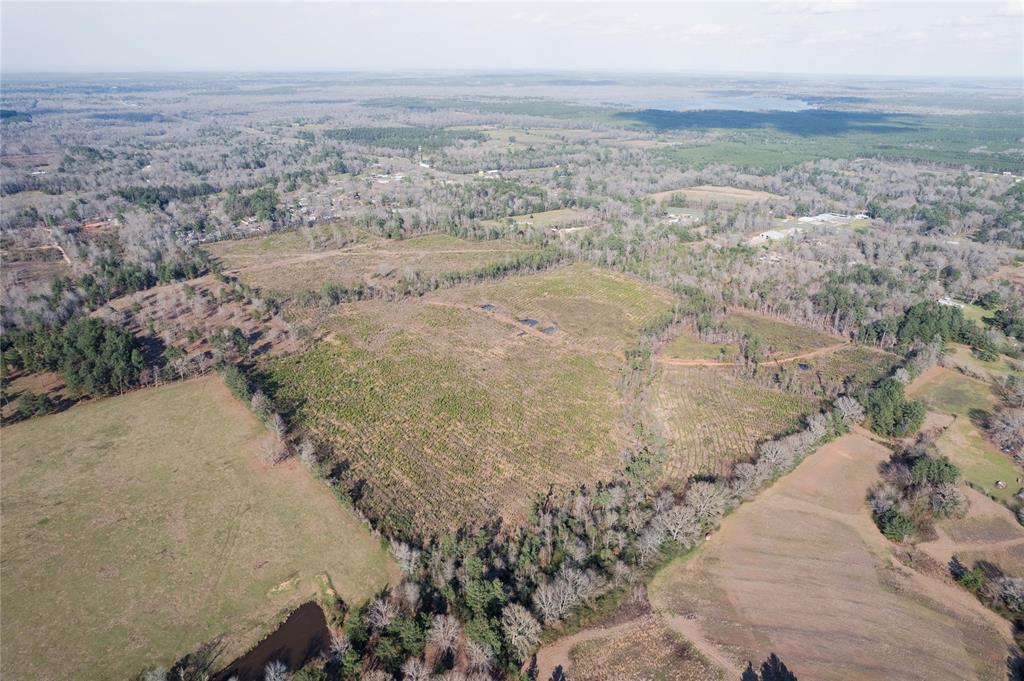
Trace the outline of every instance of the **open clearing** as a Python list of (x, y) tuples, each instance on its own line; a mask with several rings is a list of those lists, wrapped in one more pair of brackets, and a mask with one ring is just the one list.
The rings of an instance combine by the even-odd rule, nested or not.
[(768, 192), (743, 189), (727, 186), (700, 185), (692, 187), (653, 193), (648, 196), (658, 202), (670, 205), (684, 205), (677, 199), (682, 198), (689, 204), (694, 203), (701, 205), (716, 203), (723, 206), (747, 205), (782, 198), (777, 195)]
[(341, 247), (330, 247), (333, 242), (329, 241), (322, 247), (297, 232), (239, 241), (221, 241), (206, 247), (224, 263), (227, 273), (260, 290), (288, 296), (320, 290), (326, 282), (351, 286), (360, 284), (400, 290), (408, 283), (429, 279), (447, 272), (468, 271), (512, 259), (530, 251), (529, 247), (508, 241), (468, 241), (445, 235), (431, 235), (401, 240), (367, 239), (359, 236), (354, 244)]
[(731, 362), (740, 358), (739, 336), (755, 336), (761, 340), (764, 360), (776, 360), (840, 344), (844, 340), (818, 330), (790, 323), (744, 310), (735, 310), (726, 315), (722, 321), (721, 326), (726, 338), (722, 340), (708, 341), (701, 339), (694, 329), (685, 328), (669, 343), (665, 345), (661, 352), (664, 357), (680, 359), (696, 359)]
[(969, 502), (967, 517), (943, 520), (935, 526), (937, 539), (917, 544), (919, 548), (930, 556), (940, 565), (948, 566), (955, 555), (966, 567), (973, 567), (980, 562), (993, 566), (1005, 575), (1024, 576), (1024, 529), (1010, 510), (973, 489), (967, 488), (965, 492)]
[(193, 280), (159, 286), (115, 299), (96, 311), (94, 315), (121, 326), (137, 336), (151, 335), (159, 338), (166, 345), (173, 345), (184, 350), (188, 357), (214, 354), (209, 337), (220, 329), (238, 327), (249, 342), (253, 356), (273, 356), (295, 352), (301, 344), (282, 319), (245, 301), (228, 286), (209, 275)]
[(582, 642), (572, 647), (569, 653), (572, 661), (570, 678), (592, 681), (622, 681), (626, 679), (642, 679), (654, 681), (710, 681), (723, 678), (722, 672), (716, 669), (688, 642), (671, 628), (661, 617), (647, 617), (621, 633)]
[(530, 321), (531, 325), (556, 337), (564, 337), (581, 348), (619, 352), (637, 340), (643, 326), (671, 308), (673, 299), (668, 293), (636, 278), (589, 265), (576, 264), (537, 274), (509, 277), (501, 281), (462, 288), (453, 288), (426, 298), (478, 306), (492, 305), (495, 312)]
[(732, 369), (662, 365), (653, 387), (652, 411), (668, 435), (670, 456), (664, 469), (669, 478), (684, 479), (694, 474), (727, 475), (734, 462), (751, 458), (758, 442), (789, 431), (799, 425), (801, 417), (818, 405), (816, 400), (760, 385), (755, 381), (739, 376)]
[(325, 573), (348, 604), (359, 604), (384, 585), (393, 569), (379, 542), (317, 481), (294, 461), (269, 469), (259, 463), (258, 441), (268, 434), (244, 406), (234, 400), (218, 377), (207, 377), (90, 403), (3, 429), (2, 492), (2, 676), (11, 679), (126, 679), (147, 664), (165, 664), (220, 634), (228, 634), (224, 663), (265, 635), (283, 613), (318, 593), (317, 576)]
[[(430, 533), (481, 521), (497, 513), (511, 520), (522, 519), (536, 498), (552, 484), (561, 489), (609, 475), (618, 461), (616, 425), (621, 411), (616, 383), (622, 360), (609, 353), (584, 352), (539, 338), (478, 310), (413, 302), (381, 303), (368, 301), (344, 306), (327, 322), (334, 335), (309, 353), (274, 362), (269, 367), (270, 388), (297, 423), (334, 447), (344, 484), (357, 487), (363, 506), (389, 529)], [(527, 289), (532, 278), (515, 278)]]
[(864, 501), (868, 487), (878, 479), (877, 465), (889, 457), (889, 450), (855, 433), (840, 438), (807, 458), (797, 469), (725, 519), (721, 528), (692, 558), (673, 562), (655, 577), (648, 590), (656, 610), (696, 619), (704, 638), (742, 664), (776, 653), (799, 678), (844, 681), (898, 679), (929, 681), (1006, 678), (1005, 660), (1013, 645), (1008, 623), (989, 611), (964, 590), (917, 573), (890, 560), (890, 547), (874, 526)]
[[(924, 400), (929, 409), (952, 415), (956, 418), (935, 443), (939, 453), (947, 456), (960, 468), (965, 480), (975, 485), (984, 492), (1008, 503), (1021, 486), (1015, 481), (1021, 473), (1009, 454), (1001, 452), (981, 433), (974, 420), (990, 414), (996, 403), (996, 398), (987, 383), (945, 368), (935, 367), (923, 373), (908, 386), (907, 394), (912, 398)], [(997, 481), (1004, 481), (1007, 485), (1001, 489), (995, 486)]]
[(586, 214), (580, 210), (572, 208), (565, 208), (547, 211), (508, 217), (499, 219), (481, 221), (482, 225), (498, 227), (505, 226), (529, 226), (538, 228), (569, 227), (583, 222)]
[(991, 378), (1008, 376), (1022, 373), (1015, 369), (1011, 359), (1004, 355), (999, 355), (996, 360), (986, 361), (974, 356), (969, 347), (961, 344), (950, 343), (948, 349), (948, 353), (942, 358), (945, 365), (957, 368), (962, 368), (970, 372), (974, 375), (987, 376)]

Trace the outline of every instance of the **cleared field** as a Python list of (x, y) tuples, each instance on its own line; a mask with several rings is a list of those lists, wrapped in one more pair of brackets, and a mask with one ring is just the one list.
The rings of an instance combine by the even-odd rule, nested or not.
[(728, 362), (736, 361), (740, 356), (739, 342), (708, 342), (701, 339), (696, 331), (685, 327), (668, 343), (663, 346), (660, 351), (660, 356), (676, 359), (689, 359)]
[[(979, 430), (973, 420), (990, 413), (996, 403), (996, 398), (987, 384), (954, 371), (936, 367), (925, 372), (908, 387), (907, 393), (911, 398), (923, 400), (930, 409), (954, 415), (955, 419), (936, 442), (937, 449), (960, 467), (965, 480), (1004, 502), (1009, 502), (1022, 486), (1015, 480), (1022, 474), (1009, 455), (999, 451)], [(996, 486), (997, 481), (1004, 481), (1007, 485), (1001, 489)]]
[[(891, 372), (900, 360), (898, 356), (866, 346), (848, 345), (829, 353), (782, 365), (785, 374), (779, 374), (783, 387), (808, 395), (818, 395), (825, 399), (830, 399), (840, 393), (853, 394)], [(770, 370), (775, 367), (766, 367)]]
[(507, 278), (501, 281), (464, 288), (452, 289), (430, 296), (426, 299), (478, 306), (492, 305), (495, 312), (530, 321), (537, 329), (547, 329), (553, 338), (562, 338), (585, 347), (606, 351), (619, 351), (636, 340), (643, 326), (662, 313), (671, 309), (672, 299), (668, 293), (636, 278), (584, 264), (573, 265), (534, 275)]
[(218, 377), (208, 377), (90, 403), (3, 429), (0, 591), (3, 599), (1, 675), (11, 679), (126, 679), (148, 664), (166, 664), (218, 635), (228, 634), (224, 662), (259, 640), (283, 613), (318, 592), (317, 576), (325, 573), (348, 604), (360, 603), (386, 583), (393, 568), (379, 542), (319, 483), (295, 462), (268, 469), (259, 462), (258, 441), (268, 435), (254, 417), (230, 395)]
[(342, 479), (349, 486), (357, 486), (362, 505), (391, 529), (428, 533), (447, 530), (497, 514), (519, 520), (550, 484), (565, 487), (607, 476), (618, 462), (616, 425), (621, 407), (615, 384), (621, 360), (608, 353), (579, 353), (475, 310), (413, 302), (401, 303), (366, 302), (346, 306), (333, 321), (334, 337), (310, 352), (270, 364), (269, 373), (274, 395), (290, 408), (294, 420), (334, 446)]
[(965, 681), (1006, 678), (1006, 658), (1013, 646), (1009, 623), (987, 609), (961, 588), (915, 572), (889, 559), (890, 546), (872, 524), (865, 500), (867, 490), (878, 478), (877, 465), (889, 457), (889, 450), (859, 435), (846, 435), (812, 454), (791, 473), (725, 519), (720, 530), (689, 560), (677, 560), (661, 571), (648, 587), (654, 608), (694, 620), (706, 640), (739, 663), (762, 660), (774, 651), (800, 679), (851, 681), (885, 679)]
[(547, 211), (508, 217), (500, 219), (484, 220), (480, 224), (497, 227), (506, 226), (528, 226), (540, 228), (547, 228), (569, 226), (582, 221), (586, 215), (583, 211), (572, 208), (564, 208)]
[(996, 360), (984, 361), (974, 356), (969, 347), (961, 344), (951, 343), (948, 347), (948, 351), (943, 360), (946, 366), (961, 367), (974, 374), (991, 377), (1002, 377), (1021, 372), (1015, 370), (1010, 359), (1001, 354)]
[(344, 247), (313, 247), (300, 233), (292, 232), (249, 240), (217, 242), (207, 248), (223, 262), (228, 273), (261, 290), (286, 295), (297, 295), (307, 291), (319, 291), (325, 283), (349, 285), (372, 285), (376, 287), (401, 289), (403, 285), (454, 271), (466, 271), (510, 260), (532, 249), (526, 246), (507, 241), (468, 241), (445, 235), (431, 235), (403, 240), (366, 240)]
[(278, 316), (257, 308), (255, 304), (246, 302), (239, 296), (232, 295), (231, 288), (210, 275), (180, 283), (174, 283), (155, 287), (113, 300), (93, 314), (119, 325), (136, 335), (159, 337), (165, 345), (173, 345), (185, 351), (188, 358), (212, 352), (210, 336), (221, 329), (236, 327), (242, 331), (250, 345), (252, 354), (271, 356), (293, 352), (299, 348), (300, 343), (285, 322)]
[(727, 330), (758, 337), (761, 341), (767, 358), (784, 357), (814, 350), (836, 344), (842, 340), (821, 331), (744, 311), (734, 311), (725, 318), (723, 325)]
[(643, 679), (649, 681), (710, 681), (724, 678), (722, 672), (711, 665), (694, 647), (657, 617), (651, 617), (625, 632), (614, 636), (586, 641), (575, 646), (569, 651), (572, 662), (570, 678), (592, 681), (621, 681), (627, 679)]
[(692, 187), (653, 193), (648, 196), (658, 202), (674, 205), (680, 197), (689, 203), (695, 203), (701, 205), (716, 203), (723, 206), (747, 205), (782, 198), (777, 195), (768, 192), (743, 189), (727, 186), (700, 185)]
[[(780, 359), (821, 349), (841, 343), (842, 339), (814, 329), (789, 323), (750, 312), (737, 310), (729, 313), (721, 321), (722, 330), (736, 338), (740, 336), (755, 336), (761, 341), (762, 353), (764, 360)], [(740, 340), (711, 342), (702, 340), (695, 330), (685, 328), (675, 338), (661, 349), (662, 356), (679, 359), (703, 359), (715, 361), (732, 362), (740, 359)]]
[(940, 565), (949, 565), (954, 555), (966, 566), (971, 567), (980, 562), (987, 563), (1007, 575), (1024, 576), (1024, 529), (1007, 508), (974, 490), (966, 489), (969, 505), (967, 517), (941, 521), (935, 528), (937, 537), (933, 540), (917, 545)]
[(652, 411), (668, 434), (670, 455), (665, 467), (666, 475), (671, 478), (684, 479), (695, 474), (727, 475), (734, 462), (751, 458), (758, 442), (792, 430), (798, 425), (802, 416), (817, 406), (816, 400), (762, 386), (755, 381), (741, 377), (729, 368), (685, 367), (662, 365), (653, 387)]

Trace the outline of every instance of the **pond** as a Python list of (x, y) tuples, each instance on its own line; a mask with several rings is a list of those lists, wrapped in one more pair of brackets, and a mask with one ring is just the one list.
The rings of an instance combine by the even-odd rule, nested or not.
[(266, 664), (275, 661), (281, 661), (293, 672), (309, 660), (327, 650), (329, 635), (325, 614), (316, 602), (307, 602), (292, 612), (278, 628), (243, 656), (235, 660), (217, 676), (218, 681), (226, 681), (235, 676), (240, 681), (262, 681)]

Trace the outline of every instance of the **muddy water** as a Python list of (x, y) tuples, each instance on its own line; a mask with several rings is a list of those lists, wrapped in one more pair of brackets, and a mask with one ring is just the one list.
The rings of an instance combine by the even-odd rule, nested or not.
[(261, 681), (267, 664), (274, 661), (281, 661), (293, 672), (308, 660), (326, 650), (329, 638), (325, 615), (319, 605), (313, 602), (307, 602), (291, 613), (287, 619), (273, 632), (242, 657), (235, 660), (217, 677), (219, 681), (225, 681), (234, 676), (240, 681)]

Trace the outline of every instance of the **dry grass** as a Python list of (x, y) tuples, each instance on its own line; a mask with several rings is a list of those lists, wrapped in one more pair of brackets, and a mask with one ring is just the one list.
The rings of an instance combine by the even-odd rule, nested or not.
[(763, 386), (752, 380), (741, 377), (731, 368), (683, 367), (665, 365), (660, 368), (653, 389), (652, 411), (668, 435), (670, 456), (666, 466), (666, 474), (672, 478), (683, 479), (695, 474), (727, 475), (735, 461), (752, 458), (758, 442), (789, 431), (797, 426), (802, 416), (813, 409), (817, 401)]
[(714, 203), (728, 207), (740, 205), (745, 205), (783, 198), (767, 192), (743, 189), (727, 186), (700, 185), (692, 187), (654, 193), (649, 197), (660, 203), (667, 203), (672, 206), (677, 197), (682, 197), (689, 203), (704, 205)]
[(511, 520), (522, 519), (536, 497), (552, 484), (562, 488), (608, 476), (617, 462), (617, 424), (620, 408), (615, 382), (621, 361), (608, 354), (582, 353), (521, 331), (478, 311), (411, 302), (387, 303), (370, 302), (347, 305), (333, 321), (334, 339), (303, 355), (272, 363), (269, 370), (278, 399), (292, 407), (294, 420), (333, 445), (345, 468), (343, 477), (350, 486), (362, 481), (363, 504), (392, 528), (422, 532), (447, 530), (497, 513)]
[(495, 306), (496, 311), (516, 318), (535, 320), (537, 329), (549, 329), (552, 336), (587, 349), (606, 351), (619, 351), (636, 341), (644, 325), (672, 307), (672, 299), (669, 294), (639, 279), (588, 265), (577, 264), (539, 274), (507, 278), (502, 281), (446, 291), (427, 298), (478, 306), (489, 304)]
[(872, 522), (864, 503), (868, 487), (878, 479), (877, 465), (889, 457), (889, 450), (858, 435), (846, 435), (810, 456), (795, 471), (724, 520), (722, 527), (690, 560), (674, 562), (657, 575), (648, 589), (654, 606), (677, 614), (696, 616), (706, 638), (732, 652), (738, 662), (762, 660), (775, 651), (799, 678), (852, 681), (886, 678), (928, 681), (1005, 678), (1005, 659), (1012, 642), (1008, 624), (958, 587), (894, 566), (888, 557), (889, 547)]
[(219, 329), (238, 326), (249, 340), (253, 354), (257, 356), (276, 356), (296, 351), (301, 345), (287, 323), (278, 316), (263, 310), (253, 302), (247, 302), (231, 291), (230, 287), (217, 281), (210, 275), (185, 282), (167, 284), (115, 299), (93, 314), (118, 324), (134, 334), (158, 338), (166, 345), (173, 345), (185, 350), (187, 356), (213, 355), (209, 337)]
[(225, 660), (256, 642), (282, 613), (318, 593), (317, 576), (326, 572), (345, 601), (358, 605), (388, 581), (390, 562), (377, 540), (333, 498), (328, 489), (294, 461), (269, 470), (259, 462), (258, 442), (268, 434), (252, 415), (230, 395), (218, 378), (209, 377), (94, 402), (3, 429), (0, 591), (3, 601), (1, 675), (11, 679), (126, 679), (148, 664), (168, 664), (201, 643), (227, 633)]
[(659, 617), (651, 617), (626, 633), (609, 638), (599, 638), (576, 645), (570, 652), (572, 663), (570, 678), (591, 681), (623, 681), (627, 680), (662, 681), (710, 681), (723, 678), (721, 671), (717, 670), (690, 644), (670, 628)]
[(466, 271), (509, 260), (529, 251), (529, 247), (507, 241), (468, 241), (445, 235), (431, 235), (401, 240), (374, 239), (362, 234), (345, 232), (341, 235), (323, 238), (299, 232), (288, 232), (250, 240), (218, 242), (207, 248), (224, 263), (227, 273), (260, 290), (292, 297), (308, 291), (320, 291), (326, 282), (350, 286), (361, 284), (384, 288), (402, 289), (405, 284), (429, 279), (447, 272)]

